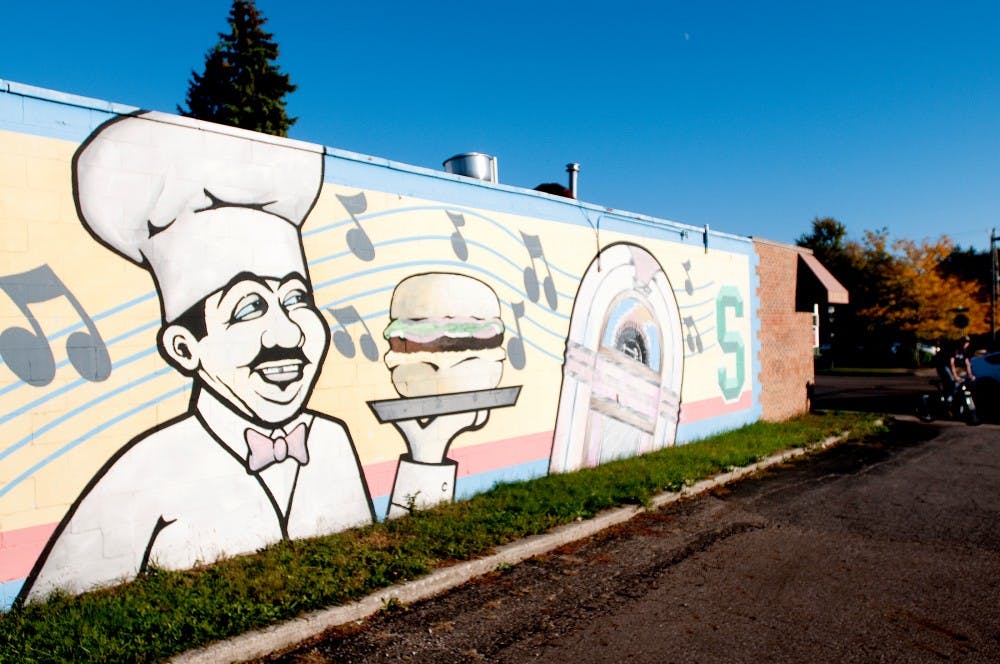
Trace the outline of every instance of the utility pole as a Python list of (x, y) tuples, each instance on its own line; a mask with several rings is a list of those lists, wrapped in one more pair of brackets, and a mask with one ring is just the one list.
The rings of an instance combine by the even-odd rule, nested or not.
[(997, 339), (997, 314), (998, 298), (1000, 298), (1000, 265), (998, 265), (1000, 258), (997, 245), (1000, 240), (996, 233), (996, 229), (994, 227), (991, 231), (990, 244), (991, 266), (991, 282), (990, 295), (991, 307), (990, 311), (991, 327), (991, 339), (995, 347)]

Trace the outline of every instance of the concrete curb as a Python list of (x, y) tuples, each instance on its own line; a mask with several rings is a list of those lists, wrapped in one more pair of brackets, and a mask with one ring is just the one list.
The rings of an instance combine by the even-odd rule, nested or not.
[[(566, 544), (586, 538), (608, 528), (625, 522), (647, 510), (641, 507), (630, 506), (605, 511), (591, 519), (561, 526), (543, 534), (526, 538), (498, 548), (491, 555), (437, 570), (422, 578), (385, 588), (353, 603), (316, 611), (286, 622), (183, 653), (170, 660), (177, 664), (215, 664), (219, 662), (239, 662), (261, 657), (293, 646), (333, 627), (364, 619), (376, 613), (392, 601), (408, 604), (432, 597), (492, 571), (502, 564), (511, 565), (548, 552)], [(678, 492), (663, 492), (652, 499), (650, 509), (656, 509), (744, 478), (767, 468), (810, 453), (828, 448), (846, 439), (847, 434), (830, 437), (814, 446), (787, 450), (745, 467), (741, 467), (699, 482)]]

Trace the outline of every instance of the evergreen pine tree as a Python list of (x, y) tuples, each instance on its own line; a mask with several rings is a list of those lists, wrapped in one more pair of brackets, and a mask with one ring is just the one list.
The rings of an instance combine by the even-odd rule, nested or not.
[(278, 55), (278, 47), (271, 34), (261, 28), (267, 21), (257, 9), (253, 0), (234, 0), (228, 20), (231, 32), (218, 34), (220, 41), (206, 55), (204, 74), (193, 71), (186, 98), (187, 110), (178, 106), (178, 112), (186, 116), (275, 135), (284, 136), (296, 119), (288, 117), (284, 97), (296, 89), (289, 76), (281, 72), (275, 62)]

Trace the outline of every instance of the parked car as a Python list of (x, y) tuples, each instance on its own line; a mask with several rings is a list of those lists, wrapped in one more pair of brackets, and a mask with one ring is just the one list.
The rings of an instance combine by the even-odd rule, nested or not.
[(917, 343), (916, 348), (919, 353), (923, 353), (932, 356), (936, 355), (940, 351), (940, 347), (938, 346), (926, 343)]
[(1000, 350), (982, 355), (976, 356), (971, 359), (972, 372), (976, 379), (975, 385), (976, 399), (980, 412), (985, 415), (989, 413), (1000, 414)]

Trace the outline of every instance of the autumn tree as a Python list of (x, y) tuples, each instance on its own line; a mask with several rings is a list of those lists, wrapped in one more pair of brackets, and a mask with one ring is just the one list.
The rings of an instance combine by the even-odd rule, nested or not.
[(980, 299), (989, 300), (992, 274), (992, 260), (989, 251), (978, 251), (971, 247), (964, 249), (956, 246), (949, 256), (941, 262), (941, 268), (945, 274), (955, 276), (970, 284), (974, 284), (979, 294)]
[[(851, 303), (837, 312), (837, 336), (844, 348), (863, 348), (873, 352), (875, 360), (893, 342), (939, 341), (953, 339), (961, 333), (978, 334), (988, 330), (988, 292), (982, 286), (978, 254), (957, 252), (946, 235), (935, 241), (916, 242), (905, 238), (890, 243), (888, 228), (866, 231), (861, 242), (849, 239), (842, 223), (828, 217), (813, 220), (812, 232), (799, 237), (799, 245), (809, 247), (850, 292)], [(962, 331), (953, 322), (959, 311), (968, 317), (969, 325)]]
[(228, 19), (230, 33), (218, 33), (219, 41), (206, 55), (205, 68), (202, 74), (193, 71), (186, 98), (187, 110), (178, 106), (178, 112), (186, 116), (275, 135), (285, 136), (295, 120), (287, 115), (285, 97), (296, 89), (289, 76), (281, 72), (276, 63), (278, 48), (272, 34), (262, 30), (266, 20), (257, 9), (253, 0), (234, 0)]
[(954, 248), (947, 236), (935, 241), (925, 240), (919, 243), (906, 239), (897, 240), (893, 246), (896, 254), (891, 269), (880, 275), (879, 281), (883, 286), (883, 294), (858, 313), (869, 320), (879, 320), (888, 328), (910, 334), (919, 339), (937, 340), (955, 337), (959, 332), (954, 323), (955, 315), (961, 311), (969, 318), (969, 326), (963, 331), (967, 334), (979, 334), (987, 330), (987, 305), (979, 298), (975, 284), (945, 271), (942, 267)]

